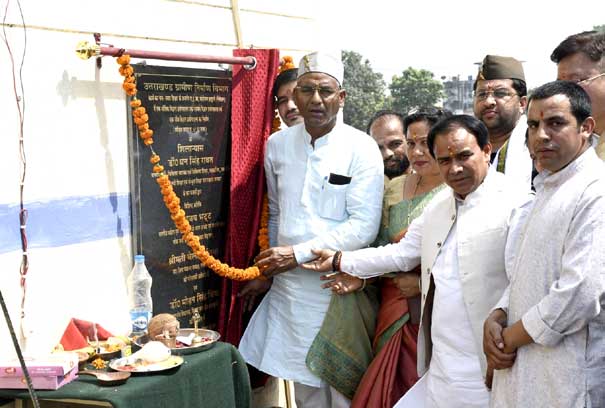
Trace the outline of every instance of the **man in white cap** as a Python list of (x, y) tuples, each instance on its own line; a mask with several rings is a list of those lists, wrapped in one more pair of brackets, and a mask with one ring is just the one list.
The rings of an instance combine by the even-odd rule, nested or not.
[(366, 134), (338, 121), (337, 116), (344, 104), (345, 92), (341, 87), (344, 70), (341, 59), (328, 54), (316, 52), (303, 57), (299, 65), (298, 83), (294, 91), (295, 102), (305, 122), (275, 133), (269, 139), (266, 146), (265, 161), (270, 213), (269, 232), (271, 248), (259, 254), (255, 261), (265, 276), (273, 278), (272, 286), (252, 317), (240, 344), (240, 351), (249, 364), (268, 374), (294, 381), (296, 401), (298, 408), (313, 407), (341, 407), (350, 405), (348, 399), (310, 371), (305, 362), (309, 348), (320, 329), (330, 302), (332, 292), (322, 288), (318, 274), (304, 270), (298, 265), (316, 258), (311, 249), (327, 247), (337, 250), (353, 250), (369, 245), (376, 236), (380, 222), (383, 186), (383, 161), (375, 142)]

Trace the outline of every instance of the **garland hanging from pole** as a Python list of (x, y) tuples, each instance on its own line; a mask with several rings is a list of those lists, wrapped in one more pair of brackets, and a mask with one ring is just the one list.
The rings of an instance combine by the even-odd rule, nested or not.
[(243, 269), (232, 267), (213, 257), (200, 242), (200, 238), (194, 233), (184, 211), (180, 205), (180, 199), (173, 190), (173, 186), (160, 161), (160, 156), (153, 150), (153, 131), (149, 126), (149, 117), (140, 99), (136, 97), (137, 90), (134, 69), (130, 64), (130, 56), (125, 54), (117, 57), (117, 62), (120, 66), (119, 71), (124, 78), (123, 87), (125, 92), (131, 99), (130, 104), (134, 121), (138, 128), (138, 132), (144, 144), (150, 148), (151, 152), (150, 161), (153, 165), (153, 172), (162, 194), (164, 203), (170, 212), (171, 218), (182, 235), (183, 239), (202, 263), (207, 267), (220, 276), (239, 281), (245, 281), (263, 277), (257, 267), (253, 266)]

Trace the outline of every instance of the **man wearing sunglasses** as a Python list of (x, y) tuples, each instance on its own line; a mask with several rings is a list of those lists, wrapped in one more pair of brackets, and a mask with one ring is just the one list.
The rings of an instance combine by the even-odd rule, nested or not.
[(482, 61), (474, 86), (473, 108), (475, 116), (485, 124), (489, 133), (489, 140), (492, 146), (491, 163), (490, 171), (497, 171), (514, 178), (522, 188), (530, 189), (533, 165), (525, 141), (526, 121), (524, 116), (527, 100), (527, 91), (523, 68), (521, 62), (511, 57), (488, 55)]
[(551, 60), (557, 64), (557, 79), (572, 81), (583, 87), (591, 98), (592, 111), (596, 124), (594, 132), (600, 136), (596, 146), (596, 152), (601, 159), (605, 160), (605, 32), (587, 31), (570, 36), (560, 43), (551, 54)]
[[(345, 91), (341, 87), (344, 71), (340, 57), (318, 52), (304, 56), (299, 65), (297, 84), (294, 90), (294, 101), (305, 122), (273, 134), (266, 144), (265, 163), (269, 204), (269, 237), (271, 248), (260, 253), (254, 261), (265, 277), (273, 277), (272, 285), (252, 317), (239, 346), (240, 351), (247, 362), (265, 373), (294, 382), (296, 404), (299, 408), (348, 407), (351, 393), (334, 384), (334, 377), (349, 379), (351, 375), (350, 355), (341, 350), (333, 351), (322, 348), (309, 358), (309, 351), (322, 326), (332, 295), (330, 289), (322, 289), (319, 275), (303, 269), (298, 265), (316, 258), (311, 249), (327, 247), (336, 250), (353, 250), (369, 245), (377, 234), (381, 215), (383, 188), (383, 161), (376, 143), (368, 135), (338, 121), (338, 113), (344, 105)], [(326, 367), (322, 362), (336, 355), (343, 358), (334, 365)], [(343, 316), (342, 322), (350, 323), (353, 316)], [(335, 376), (325, 375), (325, 369)]]

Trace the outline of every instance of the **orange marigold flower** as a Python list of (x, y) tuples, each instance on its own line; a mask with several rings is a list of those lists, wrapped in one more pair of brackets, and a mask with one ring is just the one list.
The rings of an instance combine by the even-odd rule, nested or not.
[(134, 117), (134, 122), (138, 125), (142, 125), (148, 122), (148, 115), (145, 114), (145, 115), (138, 117)]
[(127, 92), (134, 90), (136, 90), (136, 85), (133, 83), (123, 83), (122, 85), (123, 89)]
[(133, 83), (134, 85), (135, 81), (135, 77), (131, 75), (127, 75), (129, 76), (125, 76), (124, 82), (127, 83)]
[(153, 130), (149, 129), (146, 130), (140, 133), (139, 135), (142, 139), (146, 139), (150, 137), (154, 134)]
[(150, 137), (143, 140), (144, 144), (148, 146), (154, 143), (153, 138)]
[(164, 168), (162, 165), (158, 164), (156, 164), (153, 168), (153, 172), (158, 173), (159, 173), (163, 172)]
[(126, 65), (130, 63), (130, 55), (126, 54), (125, 54), (117, 58), (117, 63), (121, 65)]
[(150, 162), (153, 164), (159, 163), (160, 161), (160, 156), (156, 154), (153, 154), (150, 159)]
[(164, 201), (166, 204), (168, 206), (173, 203), (178, 207), (180, 204), (180, 200), (173, 191), (171, 194), (165, 195), (163, 197)]
[(141, 100), (137, 99), (133, 99), (130, 103), (131, 108), (133, 108), (133, 109), (141, 106)]
[(277, 109), (275, 109), (274, 114), (274, 116), (272, 122), (272, 126), (271, 133), (274, 133), (280, 130), (281, 122), (278, 113)]
[(132, 66), (128, 65), (124, 65), (120, 67), (119, 71), (122, 76), (126, 77), (133, 76), (134, 70)]
[(290, 69), (294, 69), (295, 67), (293, 60), (291, 56), (283, 56), (285, 57), (281, 58), (280, 63), (278, 69), (280, 73)]
[(143, 132), (150, 129), (149, 124), (147, 122), (140, 125), (138, 125), (138, 130), (141, 132)]
[(132, 115), (136, 117), (140, 117), (144, 114), (146, 114), (146, 110), (143, 106), (137, 108), (132, 111)]
[(180, 220), (185, 219), (185, 214), (184, 210), (180, 209), (177, 213), (171, 216), (171, 217), (175, 222)]

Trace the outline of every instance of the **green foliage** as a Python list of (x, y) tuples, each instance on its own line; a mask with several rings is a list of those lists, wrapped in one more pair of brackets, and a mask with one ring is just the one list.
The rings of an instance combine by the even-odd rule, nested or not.
[(605, 32), (605, 24), (601, 24), (603, 25), (599, 25), (593, 26), (593, 30), (596, 31)]
[(344, 74), (343, 87), (346, 91), (345, 105), (343, 110), (344, 122), (360, 130), (365, 131), (368, 123), (373, 114), (377, 111), (384, 108), (386, 84), (383, 79), (382, 74), (374, 72), (368, 60), (363, 58), (359, 53), (352, 51), (342, 51), (342, 59), (344, 66)]
[(422, 69), (415, 69), (411, 67), (402, 72), (401, 76), (394, 75), (391, 83), (389, 87), (391, 94), (391, 109), (405, 114), (412, 108), (424, 106), (433, 106), (444, 96), (443, 85), (440, 81), (433, 78), (434, 76), (432, 72)]

